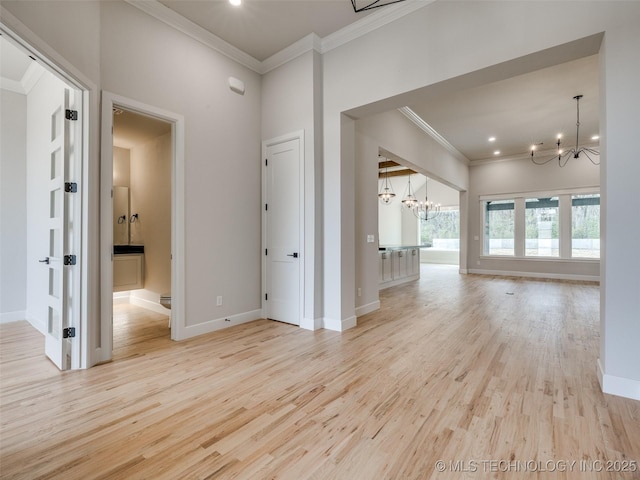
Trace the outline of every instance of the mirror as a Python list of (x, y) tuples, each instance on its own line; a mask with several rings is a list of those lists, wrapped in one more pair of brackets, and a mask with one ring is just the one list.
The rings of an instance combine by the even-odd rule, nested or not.
[(114, 245), (129, 245), (129, 187), (115, 186), (113, 188), (113, 241)]

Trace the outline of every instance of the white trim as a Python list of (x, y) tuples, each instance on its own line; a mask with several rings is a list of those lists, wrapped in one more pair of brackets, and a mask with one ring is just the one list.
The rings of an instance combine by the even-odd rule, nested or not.
[(299, 259), (299, 308), (300, 328), (304, 322), (304, 328), (309, 329), (318, 323), (304, 318), (305, 304), (305, 265), (313, 260), (311, 255), (306, 255), (305, 246), (305, 172), (305, 145), (304, 141), (305, 133), (303, 129), (271, 139), (262, 141), (261, 175), (262, 179), (262, 212), (261, 225), (262, 235), (261, 254), (262, 260), (261, 317), (266, 319), (266, 303), (265, 296), (267, 292), (267, 259), (264, 252), (267, 247), (267, 217), (264, 205), (268, 203), (267, 194), (267, 174), (265, 162), (268, 150), (272, 146), (293, 140), (299, 140)]
[(138, 306), (157, 313), (169, 316), (171, 311), (160, 304), (160, 295), (149, 290), (143, 289), (133, 290), (117, 292), (113, 292), (113, 304), (129, 304)]
[(26, 311), (16, 311), (10, 312), (0, 313), (0, 324), (13, 322), (18, 321), (26, 320)]
[(294, 43), (261, 62), (261, 67), (259, 73), (264, 74), (310, 51), (314, 50), (322, 53), (322, 40), (315, 33), (311, 33)]
[(262, 63), (258, 60), (205, 29), (172, 10), (156, 0), (124, 0), (129, 4), (209, 47), (221, 54), (246, 67), (258, 73), (261, 73)]
[(414, 12), (434, 2), (436, 0), (406, 0), (406, 1), (386, 6), (339, 30), (333, 33), (328, 35), (322, 39), (322, 49), (321, 53), (325, 53), (365, 35), (398, 19)]
[(321, 53), (325, 53), (371, 32), (430, 4), (436, 0), (408, 0), (379, 9), (368, 15), (321, 39), (314, 32), (276, 53), (263, 61), (257, 59), (189, 20), (156, 0), (124, 0), (129, 4), (209, 47), (221, 54), (259, 74), (264, 74), (311, 50), (316, 50)]
[(44, 68), (36, 62), (32, 61), (29, 66), (22, 78), (21, 83), (25, 93), (28, 95), (33, 88), (44, 73)]
[(323, 320), (321, 317), (313, 319), (303, 317), (300, 323), (300, 328), (313, 331), (316, 330), (323, 328)]
[(0, 77), (0, 88), (4, 90), (19, 94), (26, 95), (24, 88), (21, 82), (3, 77)]
[(603, 393), (632, 399), (636, 400), (640, 400), (640, 381), (606, 374), (604, 373), (600, 359), (597, 359), (597, 376)]
[(209, 333), (236, 325), (251, 322), (262, 318), (260, 309), (220, 318), (214, 319), (194, 325), (189, 325), (184, 327), (184, 338), (189, 338), (200, 335)]
[(368, 304), (357, 307), (355, 311), (356, 317), (359, 317), (380, 309), (381, 305), (379, 300), (378, 300)]
[[(43, 335), (47, 334), (46, 333), (46, 325), (44, 320), (41, 320), (31, 316), (27, 313), (26, 318), (27, 321), (37, 330)], [(44, 354), (44, 350), (43, 348), (43, 352)]]
[(467, 165), (470, 165), (470, 160), (465, 156), (451, 144), (409, 107), (405, 106), (397, 109), (402, 114), (419, 128), (453, 155), (457, 159)]
[(354, 327), (357, 325), (357, 318), (355, 315), (343, 320), (327, 318), (327, 317), (323, 318), (323, 328), (329, 330), (341, 332)]
[[(105, 91), (102, 95), (101, 179), (101, 224), (100, 253), (101, 275), (101, 332), (102, 344), (100, 362), (108, 361), (112, 358), (113, 338), (112, 316), (113, 306), (113, 231), (112, 216), (113, 204), (111, 196), (113, 185), (113, 140), (112, 135), (113, 117), (112, 112), (114, 105), (128, 110), (155, 117), (172, 124), (172, 192), (171, 207), (172, 211), (171, 242), (172, 261), (171, 270), (171, 292), (172, 298), (171, 321), (171, 339), (178, 340), (188, 338), (186, 331), (185, 298), (185, 226), (184, 211), (185, 207), (184, 164), (184, 119), (182, 115), (142, 103), (138, 101)], [(141, 306), (149, 308), (146, 304)]]
[(509, 276), (531, 278), (539, 278), (557, 280), (561, 280), (582, 281), (600, 283), (600, 277), (598, 276), (572, 274), (552, 273), (547, 273), (531, 272), (496, 270), (478, 269), (469, 269), (467, 273), (484, 275), (505, 276)]

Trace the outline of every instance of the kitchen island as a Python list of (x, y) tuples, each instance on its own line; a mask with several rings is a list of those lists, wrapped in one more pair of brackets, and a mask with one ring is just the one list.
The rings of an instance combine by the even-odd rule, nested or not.
[(383, 245), (379, 247), (379, 289), (382, 289), (416, 280), (420, 278), (420, 248), (424, 248), (428, 245)]

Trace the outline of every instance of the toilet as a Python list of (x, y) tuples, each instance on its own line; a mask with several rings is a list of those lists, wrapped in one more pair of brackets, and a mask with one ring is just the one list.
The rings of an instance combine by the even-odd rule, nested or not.
[(171, 309), (171, 294), (169, 293), (165, 293), (160, 296), (160, 304), (164, 307), (168, 309)]

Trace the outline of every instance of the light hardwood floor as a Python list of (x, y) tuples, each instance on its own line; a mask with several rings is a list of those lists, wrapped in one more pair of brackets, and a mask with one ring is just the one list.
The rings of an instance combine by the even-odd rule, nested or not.
[(357, 327), (342, 333), (323, 330), (312, 332), (277, 322), (260, 320), (183, 342), (169, 341), (166, 317), (131, 307), (115, 309), (130, 320), (115, 329), (115, 362), (83, 371), (61, 373), (43, 357), (43, 337), (24, 322), (1, 325), (0, 475), (4, 479), (197, 479), (377, 479), (540, 478), (640, 478), (640, 472), (614, 472), (640, 461), (640, 402), (602, 394), (595, 374), (599, 347), (599, 290), (597, 285), (457, 274), (455, 267), (431, 266), (420, 281), (382, 291), (381, 310), (359, 318)]

